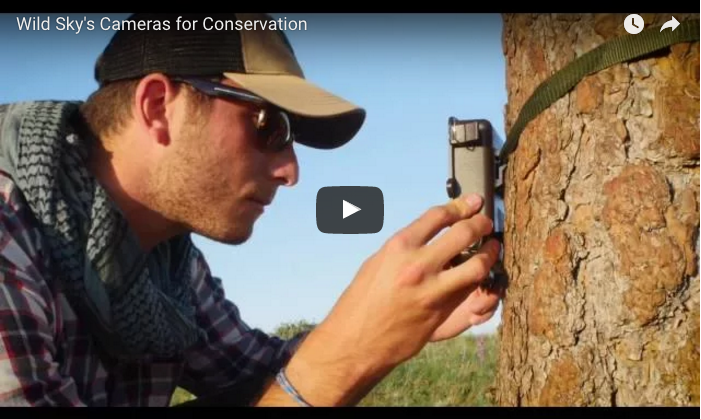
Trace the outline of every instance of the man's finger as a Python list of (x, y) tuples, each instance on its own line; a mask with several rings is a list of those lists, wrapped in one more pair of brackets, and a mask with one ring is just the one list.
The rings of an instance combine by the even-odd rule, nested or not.
[(472, 292), (468, 298), (470, 307), (473, 314), (478, 315), (483, 315), (494, 311), (498, 308), (501, 298), (499, 294), (486, 291), (478, 287), (477, 289)]
[(426, 267), (428, 271), (436, 271), (443, 267), (462, 251), (467, 249), (489, 234), (493, 228), (493, 222), (487, 217), (481, 214), (478, 214), (466, 220), (459, 221), (453, 225), (442, 235), (426, 246), (420, 249), (418, 257)]
[(443, 229), (459, 221), (472, 216), (481, 210), (483, 199), (478, 195), (474, 194), (467, 196), (462, 196), (451, 201), (444, 205), (436, 206), (430, 209), (417, 219), (407, 226), (396, 233), (393, 238), (395, 240), (412, 247), (418, 247), (424, 245)]
[(474, 315), (470, 320), (470, 327), (472, 327), (480, 325), (490, 320), (494, 315), (496, 311), (497, 310), (493, 310), (481, 315)]
[(435, 283), (436, 291), (440, 294), (437, 299), (448, 298), (457, 293), (462, 293), (469, 288), (482, 282), (488, 277), (491, 269), (498, 260), (499, 256), (500, 244), (496, 239), (488, 239), (477, 251), (471, 258), (457, 266), (440, 273)]

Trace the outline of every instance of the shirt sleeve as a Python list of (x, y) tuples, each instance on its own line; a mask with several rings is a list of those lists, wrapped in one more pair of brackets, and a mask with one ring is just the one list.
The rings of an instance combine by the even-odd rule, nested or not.
[[(302, 332), (288, 340), (269, 335), (258, 329), (249, 327), (241, 318), (238, 307), (226, 298), (221, 279), (212, 275), (207, 263), (199, 250), (195, 249), (196, 255), (195, 260), (197, 275), (195, 283), (196, 292), (200, 303), (197, 316), (199, 324), (206, 332), (206, 340), (191, 351), (185, 362), (185, 369), (180, 386), (198, 397), (215, 394), (245, 380), (253, 382), (257, 386), (262, 385), (266, 376), (274, 376), (290, 359), (309, 331)], [(255, 389), (245, 391), (255, 393)]]
[(41, 276), (39, 266), (41, 259), (33, 238), (37, 236), (30, 226), (22, 220), (17, 193), (3, 190), (0, 177), (0, 406), (86, 406), (78, 397), (76, 386), (73, 380), (60, 374), (58, 363), (54, 360), (56, 349), (54, 342), (55, 314), (52, 295)]

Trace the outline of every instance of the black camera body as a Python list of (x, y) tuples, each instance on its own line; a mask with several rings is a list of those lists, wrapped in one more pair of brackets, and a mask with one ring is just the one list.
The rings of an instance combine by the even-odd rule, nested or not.
[[(475, 119), (461, 120), (451, 116), (448, 120), (449, 165), (449, 174), (446, 184), (447, 195), (452, 198), (471, 193), (477, 193), (483, 197), (484, 203), (480, 213), (488, 217), (493, 221), (494, 227), (491, 237), (497, 238), (503, 244), (504, 219), (503, 200), (503, 174), (505, 166), (500, 163), (498, 149), (503, 143), (490, 122), (485, 119)], [(482, 244), (482, 239), (465, 250), (453, 260), (453, 265), (460, 264), (473, 255)], [(504, 257), (500, 255), (500, 259), (493, 272), (494, 276), (501, 275), (503, 271), (501, 263)]]

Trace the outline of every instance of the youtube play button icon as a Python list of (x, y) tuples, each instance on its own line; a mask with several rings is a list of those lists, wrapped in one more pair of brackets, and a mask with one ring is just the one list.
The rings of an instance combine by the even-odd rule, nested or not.
[(357, 207), (344, 200), (343, 201), (343, 217), (344, 219), (350, 215), (354, 214), (356, 212), (361, 210)]
[(318, 190), (316, 209), (317, 227), (321, 232), (331, 234), (372, 234), (381, 231), (384, 221), (384, 203), (382, 191), (376, 187), (350, 186), (339, 186), (335, 187), (325, 187)]

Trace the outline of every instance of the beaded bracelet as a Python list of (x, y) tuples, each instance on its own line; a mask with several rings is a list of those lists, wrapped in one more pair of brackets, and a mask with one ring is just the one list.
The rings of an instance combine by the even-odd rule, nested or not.
[(306, 407), (313, 407), (305, 401), (302, 397), (290, 383), (285, 373), (285, 368), (282, 368), (275, 377), (277, 381), (284, 391), (288, 394), (299, 404)]

